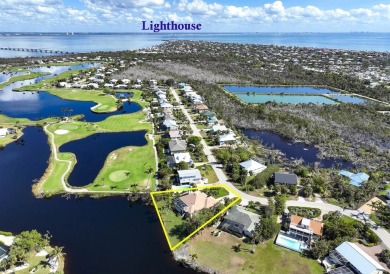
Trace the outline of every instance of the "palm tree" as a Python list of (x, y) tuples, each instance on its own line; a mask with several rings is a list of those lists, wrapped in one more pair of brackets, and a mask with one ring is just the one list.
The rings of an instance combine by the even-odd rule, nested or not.
[(58, 246), (54, 246), (52, 251), (50, 252), (49, 257), (51, 259), (61, 254), (62, 254), (62, 252), (64, 248), (65, 247)]
[(191, 259), (191, 261), (193, 264), (198, 257), (197, 254), (193, 254), (195, 253), (189, 255)]

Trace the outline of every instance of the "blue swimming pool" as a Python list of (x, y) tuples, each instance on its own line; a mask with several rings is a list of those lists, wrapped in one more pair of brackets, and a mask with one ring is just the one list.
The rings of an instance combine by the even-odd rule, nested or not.
[(280, 246), (299, 252), (302, 252), (302, 249), (305, 249), (306, 245), (301, 241), (279, 234), (277, 238), (275, 243)]

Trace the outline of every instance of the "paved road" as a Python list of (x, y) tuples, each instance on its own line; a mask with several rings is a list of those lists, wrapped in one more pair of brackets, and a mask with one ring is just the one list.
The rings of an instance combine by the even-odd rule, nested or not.
[[(263, 197), (258, 197), (250, 195), (241, 191), (234, 186), (229, 180), (223, 171), (221, 165), (217, 161), (211, 151), (210, 147), (207, 145), (187, 110), (182, 104), (181, 106), (181, 101), (176, 91), (172, 88), (170, 88), (170, 92), (171, 92), (175, 99), (179, 104), (179, 107), (187, 118), (190, 123), (190, 126), (193, 132), (193, 135), (198, 136), (202, 138), (201, 142), (203, 146), (204, 152), (207, 156), (209, 163), (212, 167), (216, 174), (218, 178), (218, 184), (222, 183), (227, 185), (242, 196), (242, 204), (245, 205), (250, 201), (256, 202), (260, 202), (262, 204), (268, 204), (268, 199)], [(286, 201), (286, 206), (293, 206), (308, 207), (319, 208), (323, 213), (327, 213), (331, 211), (340, 211), (344, 215), (351, 217), (362, 222), (369, 222), (374, 225), (374, 222), (364, 218), (362, 214), (359, 214), (359, 210), (354, 210), (344, 209), (338, 206), (324, 202), (320, 199), (318, 199), (314, 202), (305, 201), (304, 199), (296, 201), (290, 200)], [(380, 238), (387, 247), (390, 248), (390, 233), (382, 228), (378, 228), (373, 230)]]

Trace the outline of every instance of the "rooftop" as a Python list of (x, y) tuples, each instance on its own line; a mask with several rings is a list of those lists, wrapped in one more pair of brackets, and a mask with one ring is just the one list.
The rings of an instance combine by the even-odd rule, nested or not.
[(370, 176), (365, 173), (360, 172), (355, 174), (345, 170), (340, 170), (339, 174), (349, 178), (350, 180), (350, 184), (354, 185), (355, 186), (361, 186), (361, 184), (368, 180)]
[(184, 211), (189, 213), (193, 213), (202, 209), (206, 208), (210, 208), (214, 206), (217, 202), (218, 201), (214, 198), (210, 196), (209, 197), (204, 193), (200, 191), (193, 191), (195, 192), (190, 192), (178, 198), (179, 199), (185, 204), (187, 208), (184, 208)]
[(322, 222), (305, 218), (295, 215), (291, 215), (291, 221), (290, 226), (292, 223), (292, 225), (303, 228), (309, 230), (315, 234), (321, 236), (322, 236), (323, 232), (323, 228), (324, 224)]
[(336, 251), (346, 259), (362, 274), (370, 274), (375, 272), (373, 271), (379, 270), (384, 271), (385, 269), (377, 262), (357, 246), (353, 243), (349, 242), (344, 242), (336, 248)]

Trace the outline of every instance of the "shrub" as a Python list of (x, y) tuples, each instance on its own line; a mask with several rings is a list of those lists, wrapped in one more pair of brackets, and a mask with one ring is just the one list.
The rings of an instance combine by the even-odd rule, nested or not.
[(296, 215), (306, 218), (316, 218), (320, 216), (321, 214), (321, 210), (317, 208), (305, 207), (303, 207), (289, 206), (288, 209), (290, 213)]
[(0, 235), (7, 236), (11, 236), (14, 235), (10, 232), (0, 231)]

